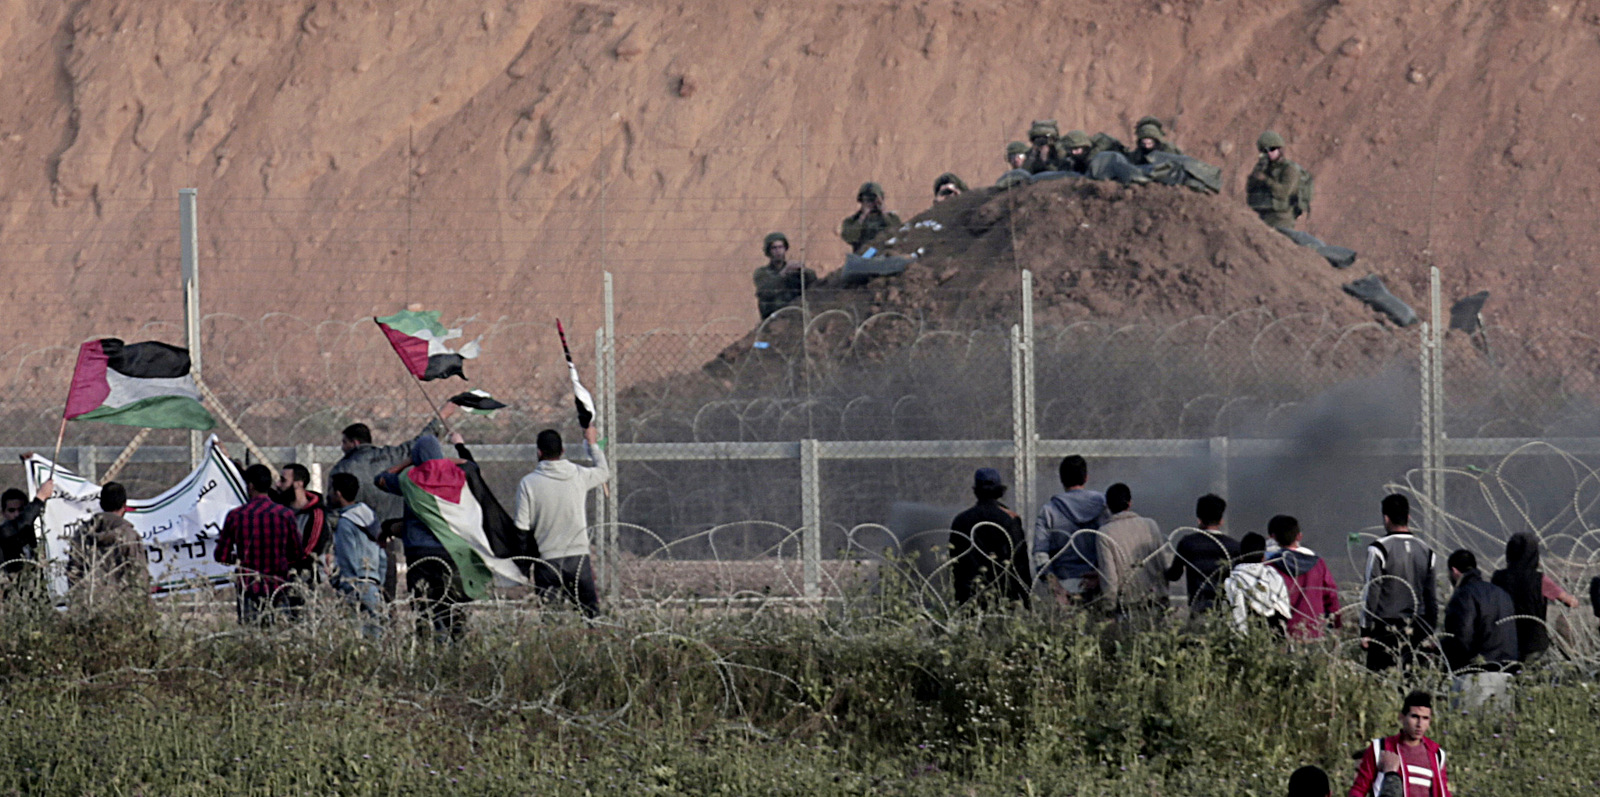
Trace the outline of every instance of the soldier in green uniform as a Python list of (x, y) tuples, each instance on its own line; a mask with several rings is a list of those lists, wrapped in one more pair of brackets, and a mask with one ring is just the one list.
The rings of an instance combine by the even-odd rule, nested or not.
[(1057, 122), (1052, 119), (1033, 121), (1028, 133), (1031, 148), (1021, 168), (1033, 174), (1057, 170), (1060, 158), (1060, 149), (1058, 141), (1060, 136)]
[(1150, 155), (1155, 152), (1164, 152), (1176, 155), (1183, 154), (1179, 148), (1166, 140), (1166, 134), (1160, 122), (1152, 117), (1145, 117), (1135, 129), (1135, 144), (1128, 156), (1130, 162), (1136, 165), (1149, 165), (1151, 161)]
[(1094, 144), (1092, 140), (1084, 130), (1071, 130), (1061, 139), (1061, 145), (1064, 151), (1059, 166), (1060, 170), (1082, 176), (1088, 176), (1090, 169), (1090, 160), (1093, 154)]
[(1284, 156), (1284, 140), (1278, 133), (1268, 130), (1261, 134), (1257, 142), (1260, 158), (1247, 180), (1247, 204), (1270, 226), (1284, 230), (1293, 230), (1298, 212), (1296, 201), (1301, 188), (1301, 169)]
[(755, 269), (753, 275), (760, 316), (763, 320), (800, 297), (804, 289), (817, 281), (817, 275), (798, 261), (790, 262), (787, 258), (789, 241), (783, 232), (772, 232), (764, 238), (763, 247), (764, 253), (769, 259), (768, 263)]
[(1008, 170), (1021, 169), (1030, 148), (1027, 143), (1020, 141), (1013, 141), (1008, 143), (1006, 150), (1006, 161)]
[(967, 184), (958, 176), (950, 171), (939, 176), (934, 183), (934, 202), (937, 203), (968, 190)]
[(841, 224), (841, 236), (845, 242), (851, 245), (854, 253), (859, 254), (866, 250), (871, 241), (886, 229), (897, 228), (903, 223), (898, 215), (883, 209), (885, 196), (882, 186), (875, 182), (866, 182), (859, 188), (857, 198), (861, 208), (854, 214), (845, 218)]

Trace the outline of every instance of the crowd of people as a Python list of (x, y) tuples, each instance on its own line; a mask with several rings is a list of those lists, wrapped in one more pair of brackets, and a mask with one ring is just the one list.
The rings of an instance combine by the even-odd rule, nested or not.
[[(1197, 618), (1219, 609), (1239, 634), (1267, 633), (1293, 640), (1315, 640), (1342, 627), (1339, 588), (1325, 560), (1304, 544), (1300, 523), (1289, 515), (1273, 516), (1262, 534), (1231, 535), (1224, 529), (1227, 502), (1212, 493), (1196, 499), (1194, 527), (1171, 545), (1154, 521), (1135, 512), (1133, 490), (1124, 482), (1093, 491), (1085, 458), (1067, 455), (1058, 466), (1061, 489), (1034, 516), (1031, 548), (1021, 515), (1004, 503), (1007, 488), (998, 470), (983, 467), (973, 474), (974, 505), (952, 519), (949, 552), (956, 602), (994, 607), (1031, 603), (1039, 583), (1050, 601), (1068, 611), (1097, 612), (1115, 622), (1147, 622), (1170, 614), (1169, 583), (1182, 580), (1188, 615)], [(457, 432), (447, 434), (457, 456), (447, 458), (439, 439), (447, 412), (411, 440), (388, 447), (374, 446), (369, 427), (355, 423), (341, 432), (343, 457), (330, 471), (325, 494), (310, 489), (310, 470), (296, 462), (276, 470), (257, 463), (242, 470), (249, 500), (227, 513), (214, 550), (215, 560), (235, 567), (237, 618), (246, 625), (294, 621), (310, 593), (327, 584), (362, 618), (362, 633), (377, 637), (394, 591), (396, 553), (407, 562), (407, 586), (424, 630), (447, 642), (464, 631), (462, 606), (470, 600), (444, 541), (426, 521), (433, 509), (399, 477), (442, 459), (490, 509), (503, 513), (482, 483), (470, 450)], [(1455, 699), (1472, 709), (1499, 699), (1521, 666), (1547, 655), (1552, 644), (1545, 621), (1548, 602), (1579, 603), (1540, 569), (1538, 538), (1516, 534), (1506, 544), (1506, 566), (1486, 578), (1469, 549), (1450, 552), (1442, 568), (1453, 588), (1439, 625), (1439, 556), (1411, 527), (1409, 501), (1392, 493), (1379, 504), (1384, 534), (1367, 545), (1358, 635), (1368, 669), (1445, 664), (1455, 678)], [(593, 425), (583, 439), (592, 467), (568, 461), (560, 433), (547, 429), (536, 437), (539, 462), (518, 484), (515, 508), (504, 520), (529, 538), (529, 580), (545, 600), (571, 603), (589, 617), (599, 614), (584, 497), (611, 477)], [(148, 604), (151, 587), (144, 545), (128, 519), (125, 487), (108, 481), (99, 493), (101, 511), (71, 536), (67, 571), (69, 583), (93, 582), (109, 599)], [(1445, 753), (1426, 735), (1432, 716), (1432, 696), (1414, 691), (1401, 706), (1399, 733), (1371, 741), (1362, 753), (1350, 797), (1449, 796)], [(55, 486), (46, 480), (31, 499), (18, 489), (4, 492), (0, 540), (9, 574), (34, 556), (34, 526)], [(1303, 767), (1289, 778), (1290, 797), (1331, 795), (1328, 775), (1317, 767)]]
[[(1077, 455), (1062, 458), (1057, 472), (1063, 489), (1045, 501), (1034, 517), (1031, 551), (1021, 516), (1002, 502), (1007, 489), (996, 469), (980, 468), (973, 479), (974, 505), (951, 520), (949, 550), (956, 602), (1029, 603), (1039, 582), (1056, 603), (1132, 620), (1168, 612), (1169, 582), (1184, 581), (1188, 614), (1196, 618), (1223, 606), (1233, 627), (1243, 634), (1258, 626), (1294, 640), (1316, 639), (1343, 625), (1339, 587), (1324, 559), (1304, 544), (1300, 521), (1289, 515), (1272, 516), (1264, 531), (1232, 536), (1222, 528), (1228, 503), (1216, 494), (1202, 495), (1195, 503), (1195, 526), (1171, 545), (1153, 520), (1137, 514), (1129, 485), (1114, 483), (1103, 492), (1088, 488), (1088, 461)], [(1367, 667), (1373, 671), (1438, 661), (1459, 675), (1515, 673), (1522, 664), (1545, 657), (1552, 645), (1546, 620), (1550, 601), (1576, 607), (1580, 602), (1540, 568), (1538, 537), (1528, 533), (1513, 534), (1505, 546), (1506, 566), (1487, 577), (1478, 570), (1476, 555), (1466, 548), (1451, 552), (1441, 569), (1437, 553), (1410, 526), (1410, 500), (1393, 493), (1379, 503), (1384, 534), (1367, 545), (1359, 614), (1359, 638)], [(1440, 624), (1438, 581), (1443, 574), (1453, 587)]]
[[(1115, 181), (1126, 185), (1156, 183), (1185, 186), (1207, 193), (1219, 193), (1221, 170), (1184, 153), (1171, 139), (1163, 120), (1147, 115), (1135, 122), (1131, 146), (1104, 131), (1091, 135), (1080, 129), (1062, 134), (1055, 119), (1034, 120), (1027, 133), (1027, 141), (1010, 141), (1004, 150), (1006, 169), (991, 190), (1006, 190), (1042, 181), (1067, 178)], [(1286, 157), (1286, 142), (1280, 134), (1268, 129), (1256, 139), (1258, 158), (1246, 182), (1246, 203), (1266, 223), (1303, 245), (1322, 246), (1320, 241), (1295, 232), (1296, 220), (1310, 212), (1314, 181), (1310, 172)], [(790, 244), (784, 232), (772, 232), (763, 239), (763, 254), (768, 261), (754, 270), (753, 281), (761, 319), (799, 299), (819, 276), (800, 262), (789, 260)], [(902, 228), (901, 216), (885, 208), (886, 192), (877, 181), (861, 184), (856, 196), (859, 208), (840, 222), (839, 235), (856, 256), (873, 254), (876, 241), (886, 232)], [(947, 171), (934, 180), (932, 201), (936, 204), (971, 190), (960, 176)]]
[[(1042, 582), (1052, 601), (1066, 609), (1095, 612), (1119, 622), (1147, 622), (1170, 616), (1169, 582), (1184, 580), (1187, 612), (1194, 619), (1220, 608), (1239, 634), (1265, 633), (1300, 641), (1318, 639), (1343, 627), (1339, 588), (1326, 562), (1305, 544), (1298, 519), (1284, 514), (1270, 518), (1264, 535), (1252, 532), (1237, 538), (1223, 530), (1227, 501), (1210, 493), (1196, 500), (1194, 528), (1170, 545), (1155, 522), (1134, 512), (1131, 487), (1115, 482), (1102, 493), (1088, 488), (1088, 466), (1083, 456), (1067, 456), (1058, 465), (1062, 490), (1047, 500), (1034, 517), (1031, 555), (1022, 517), (1002, 501), (1007, 489), (998, 471), (984, 467), (974, 473), (974, 505), (952, 519), (949, 546), (955, 601), (993, 607), (1031, 602), (1034, 584)], [(1548, 656), (1551, 645), (1546, 618), (1550, 601), (1576, 607), (1580, 602), (1540, 569), (1538, 537), (1527, 533), (1514, 534), (1505, 545), (1506, 566), (1485, 577), (1472, 550), (1455, 549), (1443, 564), (1452, 589), (1439, 626), (1438, 555), (1411, 527), (1409, 500), (1393, 493), (1379, 503), (1384, 535), (1367, 544), (1358, 637), (1369, 670), (1442, 665), (1453, 675), (1453, 703), (1468, 710), (1504, 701), (1509, 680), (1526, 664)], [(1445, 752), (1426, 735), (1433, 711), (1431, 694), (1413, 691), (1401, 706), (1399, 733), (1372, 741), (1363, 753), (1348, 797), (1449, 797)], [(1325, 797), (1333, 793), (1327, 773), (1310, 765), (1294, 772), (1289, 781), (1289, 797)]]

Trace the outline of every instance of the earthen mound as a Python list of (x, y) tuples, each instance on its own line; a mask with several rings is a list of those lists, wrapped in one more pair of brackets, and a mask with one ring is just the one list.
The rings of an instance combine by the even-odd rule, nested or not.
[[(921, 328), (967, 329), (1017, 323), (1021, 317), (1021, 270), (1032, 271), (1035, 323), (1048, 326), (1082, 320), (1174, 322), (1202, 315), (1221, 316), (1242, 310), (1265, 310), (1279, 317), (1313, 313), (1338, 326), (1374, 319), (1374, 315), (1340, 290), (1340, 285), (1363, 273), (1364, 262), (1343, 271), (1269, 227), (1235, 200), (1162, 185), (1128, 185), (1067, 179), (1043, 182), (1009, 191), (990, 189), (969, 192), (936, 205), (879, 237), (875, 247), (888, 256), (917, 256), (903, 274), (860, 281), (835, 271), (806, 296), (810, 317), (841, 310), (858, 321), (885, 312), (913, 318)], [(801, 314), (793, 309), (780, 314), (723, 353), (722, 361), (734, 360), (759, 342), (770, 345), (792, 335)]]

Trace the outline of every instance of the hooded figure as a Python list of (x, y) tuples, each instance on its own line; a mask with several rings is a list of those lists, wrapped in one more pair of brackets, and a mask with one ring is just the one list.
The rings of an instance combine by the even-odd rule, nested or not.
[(1509, 593), (1518, 618), (1516, 622), (1519, 660), (1526, 661), (1549, 648), (1550, 641), (1546, 625), (1547, 609), (1543, 589), (1543, 575), (1540, 569), (1539, 542), (1534, 535), (1524, 532), (1513, 535), (1506, 544), (1506, 567), (1494, 573), (1491, 580), (1493, 584)]

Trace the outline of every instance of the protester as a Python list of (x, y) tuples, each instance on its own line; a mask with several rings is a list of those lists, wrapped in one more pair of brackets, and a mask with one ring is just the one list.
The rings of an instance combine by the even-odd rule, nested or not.
[(591, 425), (584, 431), (585, 451), (594, 463), (592, 467), (579, 466), (563, 458), (564, 446), (560, 433), (552, 429), (541, 431), (536, 438), (539, 461), (535, 469), (524, 477), (519, 484), (514, 519), (516, 526), (534, 535), (542, 560), (534, 565), (535, 586), (546, 599), (561, 597), (575, 602), (589, 618), (597, 616), (599, 609), (590, 556), (590, 543), (586, 513), (586, 497), (589, 491), (606, 483), (611, 478), (604, 454), (598, 444), (598, 426)]
[[(405, 501), (401, 535), (407, 566), (407, 585), (423, 625), (420, 630), (431, 630), (437, 640), (443, 642), (459, 638), (466, 630), (462, 605), (470, 601), (463, 588), (448, 551), (417, 513), (410, 502)], [(374, 478), (374, 483), (384, 492), (404, 496), (399, 474), (409, 467), (444, 458), (443, 450), (437, 438), (424, 432), (411, 442), (409, 460), (394, 465)]]
[(1436, 570), (1437, 557), (1429, 547), (1411, 533), (1409, 526), (1409, 502), (1404, 495), (1390, 494), (1381, 503), (1385, 536), (1369, 544), (1364, 584), (1361, 645), (1366, 651), (1366, 666), (1373, 671), (1380, 671), (1396, 665), (1410, 667), (1416, 650), (1428, 645), (1438, 617)]
[(334, 574), (331, 580), (334, 587), (357, 605), (365, 616), (364, 631), (369, 637), (375, 637), (382, 628), (376, 621), (384, 615), (384, 603), (381, 593), (381, 585), (386, 569), (386, 551), (379, 544), (382, 533), (376, 514), (369, 506), (357, 500), (360, 486), (356, 477), (349, 473), (338, 473), (330, 477), (330, 490), (327, 497), (330, 507), (338, 511), (338, 520), (333, 536)]
[(1103, 596), (1113, 609), (1123, 616), (1160, 610), (1167, 602), (1166, 558), (1164, 554), (1165, 542), (1155, 521), (1141, 516), (1132, 510), (1131, 489), (1125, 483), (1115, 483), (1106, 490), (1105, 499), (1110, 517), (1100, 530), (1097, 553), (1100, 569)]
[(137, 531), (126, 518), (126, 490), (122, 484), (112, 481), (102, 485), (99, 500), (101, 511), (75, 533), (71, 539), (68, 560), (68, 586), (79, 587), (87, 581), (92, 594), (103, 591), (114, 599), (137, 599), (148, 603), (150, 590), (148, 553)]
[(1288, 783), (1288, 797), (1331, 797), (1331, 782), (1326, 772), (1319, 767), (1312, 765), (1308, 765), (1299, 768), (1292, 773)]
[(1209, 611), (1216, 602), (1217, 589), (1226, 574), (1227, 567), (1241, 554), (1238, 541), (1222, 532), (1222, 524), (1227, 502), (1221, 497), (1209, 493), (1197, 499), (1195, 510), (1198, 530), (1188, 534), (1178, 542), (1172, 563), (1165, 572), (1168, 582), (1185, 576), (1189, 608), (1196, 615)]
[(1492, 583), (1509, 594), (1518, 616), (1515, 622), (1519, 661), (1528, 662), (1542, 658), (1551, 645), (1547, 621), (1547, 608), (1549, 600), (1559, 600), (1570, 607), (1576, 607), (1579, 602), (1540, 570), (1539, 539), (1531, 533), (1523, 532), (1514, 535), (1508, 540), (1505, 549), (1506, 567), (1493, 573)]
[(317, 573), (319, 563), (324, 571), (330, 568), (330, 536), (322, 495), (307, 489), (310, 479), (309, 469), (299, 463), (291, 463), (283, 467), (275, 487), (279, 501), (293, 510), (303, 555), (295, 575), (308, 588), (321, 580)]
[(214, 557), (218, 563), (236, 565), (235, 582), (238, 617), (241, 624), (272, 623), (277, 610), (284, 610), (292, 617), (299, 600), (285, 586), (290, 578), (292, 569), (302, 564), (304, 549), (300, 546), (294, 511), (270, 499), (274, 476), (271, 469), (259, 463), (245, 469), (243, 476), (249, 499), (246, 503), (229, 511), (217, 539)]
[[(403, 500), (376, 487), (375, 476), (394, 465), (409, 460), (411, 441), (389, 446), (375, 446), (368, 425), (357, 423), (345, 427), (341, 434), (340, 446), (344, 456), (329, 470), (329, 492), (333, 475), (346, 472), (356, 477), (360, 486), (355, 500), (366, 505), (373, 510), (380, 525), (401, 519), (404, 512)], [(386, 569), (383, 582), (383, 595), (386, 602), (394, 599), (398, 577), (397, 566), (402, 550), (397, 539), (392, 550), (386, 545)], [(432, 419), (420, 433), (439, 435), (444, 434), (443, 425), (438, 419)], [(447, 403), (438, 411), (441, 418), (448, 419), (458, 410), (455, 404)]]
[[(1427, 736), (1433, 715), (1431, 694), (1413, 690), (1404, 700), (1400, 713), (1400, 728), (1398, 734), (1373, 740), (1361, 754), (1356, 777), (1347, 797), (1450, 797), (1445, 754), (1438, 744)], [(1391, 780), (1398, 782), (1402, 787), (1397, 792), (1386, 783)]]
[(3, 518), (0, 522), (0, 573), (13, 578), (28, 567), (30, 562), (36, 562), (38, 541), (35, 526), (44, 508), (44, 504), (54, 493), (53, 478), (40, 485), (33, 500), (29, 500), (22, 490), (14, 488), (7, 489), (0, 496), (0, 507), (3, 511)]
[(973, 490), (977, 503), (953, 518), (949, 540), (956, 604), (963, 605), (977, 598), (990, 605), (1001, 601), (1028, 604), (1030, 600), (1026, 533), (1019, 515), (1001, 501), (1007, 490), (998, 471), (991, 468), (980, 468), (975, 472)]
[(1340, 605), (1337, 585), (1323, 559), (1312, 550), (1302, 545), (1302, 531), (1296, 518), (1286, 515), (1276, 515), (1268, 521), (1268, 534), (1278, 545), (1278, 551), (1269, 550), (1266, 561), (1286, 576), (1292, 614), (1287, 627), (1289, 636), (1299, 639), (1321, 639), (1326, 627), (1341, 628)]
[(1098, 598), (1100, 591), (1096, 542), (1091, 532), (1100, 528), (1109, 518), (1104, 494), (1085, 488), (1088, 474), (1087, 462), (1082, 456), (1070, 455), (1062, 459), (1057, 472), (1064, 491), (1055, 495), (1040, 509), (1034, 524), (1034, 562), (1059, 604), (1084, 603)]
[(1451, 669), (1457, 671), (1473, 667), (1481, 657), (1483, 670), (1503, 671), (1518, 661), (1520, 625), (1512, 619), (1516, 613), (1512, 597), (1502, 588), (1484, 579), (1477, 567), (1476, 557), (1470, 550), (1461, 549), (1451, 553), (1447, 563), (1450, 581), (1455, 589), (1445, 609), (1444, 636), (1441, 646)]
[(1266, 544), (1263, 536), (1253, 532), (1245, 535), (1240, 542), (1240, 556), (1224, 583), (1222, 592), (1230, 604), (1232, 625), (1241, 635), (1249, 632), (1251, 618), (1259, 618), (1266, 621), (1268, 627), (1281, 634), (1285, 632), (1286, 626), (1292, 615), (1286, 576), (1264, 562)]

